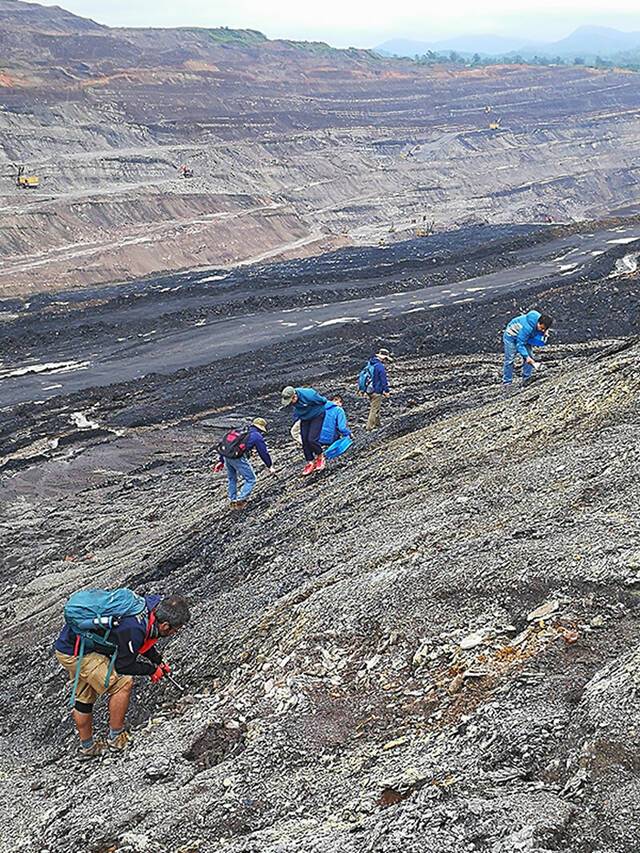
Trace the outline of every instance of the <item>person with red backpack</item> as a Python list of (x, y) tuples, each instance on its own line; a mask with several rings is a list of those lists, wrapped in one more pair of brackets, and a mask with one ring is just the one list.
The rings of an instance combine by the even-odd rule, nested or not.
[[(245, 508), (249, 497), (256, 483), (256, 475), (249, 459), (251, 453), (254, 449), (271, 473), (275, 475), (275, 469), (264, 438), (264, 434), (267, 430), (267, 421), (262, 418), (256, 418), (247, 430), (235, 429), (226, 434), (218, 445), (219, 461), (214, 468), (216, 474), (226, 470), (228, 495), (232, 510), (241, 510)], [(238, 494), (238, 480), (239, 476), (244, 482)]]
[[(128, 589), (110, 590), (97, 589), (81, 590), (72, 595), (65, 606), (65, 623), (54, 645), (56, 659), (68, 674), (73, 684), (71, 700), (73, 719), (81, 741), (81, 758), (95, 758), (106, 748), (122, 752), (126, 747), (130, 736), (125, 729), (125, 717), (128, 709), (134, 675), (149, 675), (154, 684), (172, 672), (154, 646), (160, 638), (173, 636), (190, 621), (189, 607), (185, 599), (177, 595), (162, 598), (158, 595), (140, 596)], [(93, 739), (93, 706), (97, 698), (106, 693), (109, 701), (109, 733), (106, 742)]]

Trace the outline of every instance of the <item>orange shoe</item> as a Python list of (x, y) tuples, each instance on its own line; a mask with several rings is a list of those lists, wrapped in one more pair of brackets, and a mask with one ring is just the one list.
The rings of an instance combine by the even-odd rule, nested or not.
[(323, 454), (322, 454), (316, 458), (315, 463), (315, 470), (319, 472), (324, 470), (326, 467), (326, 462), (325, 458)]
[(302, 476), (307, 476), (313, 473), (315, 469), (315, 461), (311, 461), (306, 464), (302, 471)]

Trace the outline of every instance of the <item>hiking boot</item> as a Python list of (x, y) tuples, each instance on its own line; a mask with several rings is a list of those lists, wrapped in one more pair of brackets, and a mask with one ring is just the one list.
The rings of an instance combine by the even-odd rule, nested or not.
[(315, 469), (315, 461), (311, 461), (306, 464), (302, 471), (302, 476), (307, 476), (313, 473)]
[(79, 755), (80, 760), (90, 760), (100, 756), (104, 751), (106, 747), (106, 742), (97, 739), (89, 749), (80, 748)]
[(124, 751), (127, 747), (131, 736), (127, 731), (122, 731), (114, 738), (108, 738), (107, 743), (109, 749), (118, 752)]
[(326, 462), (325, 458), (323, 454), (322, 454), (316, 458), (315, 463), (315, 470), (319, 472), (324, 470), (326, 467)]
[(239, 511), (240, 511), (246, 508), (248, 501), (248, 500), (244, 499), (246, 500), (238, 500), (234, 502), (233, 509)]
[(503, 383), (501, 389), (501, 396), (504, 397), (508, 397), (511, 395), (512, 391), (512, 384), (510, 383)]

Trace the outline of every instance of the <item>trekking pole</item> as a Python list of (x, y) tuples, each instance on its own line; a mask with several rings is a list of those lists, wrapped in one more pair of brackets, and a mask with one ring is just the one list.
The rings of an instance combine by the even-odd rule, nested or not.
[(166, 678), (182, 693), (186, 692), (185, 688), (180, 685), (170, 674), (166, 674)]

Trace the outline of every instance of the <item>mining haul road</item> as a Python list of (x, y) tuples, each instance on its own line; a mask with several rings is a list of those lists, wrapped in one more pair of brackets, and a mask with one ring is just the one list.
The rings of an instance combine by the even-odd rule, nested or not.
[[(220, 302), (226, 276), (200, 273), (189, 281), (189, 293), (180, 286), (159, 286), (155, 279), (137, 284), (137, 291), (146, 295), (143, 305), (132, 305), (130, 300), (112, 296), (119, 291), (112, 286), (95, 289), (82, 307), (63, 300), (49, 304), (47, 342), (30, 344), (22, 359), (0, 362), (0, 398), (2, 409), (29, 402), (39, 402), (87, 388), (137, 380), (151, 374), (172, 374), (181, 369), (199, 366), (297, 337), (322, 334), (323, 329), (354, 323), (365, 324), (465, 302), (470, 303), (495, 296), (496, 292), (524, 289), (565, 276), (576, 276), (605, 252), (640, 239), (640, 223), (629, 223), (588, 233), (579, 233), (511, 251), (508, 268), (453, 282), (411, 287), (398, 292), (377, 294), (370, 281), (356, 282), (368, 295), (357, 298), (223, 316), (197, 318), (197, 308)], [(79, 312), (89, 319), (97, 313), (92, 299), (104, 304), (101, 293), (108, 294), (108, 312), (102, 311), (99, 324), (88, 333), (76, 337), (69, 331)], [(5, 330), (16, 335), (22, 324), (29, 321), (30, 302), (5, 325)], [(147, 326), (131, 334), (118, 334), (118, 330), (130, 324), (137, 313)], [(294, 304), (306, 287), (296, 283), (286, 290)], [(340, 292), (340, 265), (338, 261), (333, 293)], [(166, 318), (173, 313), (173, 321), (167, 324)]]

